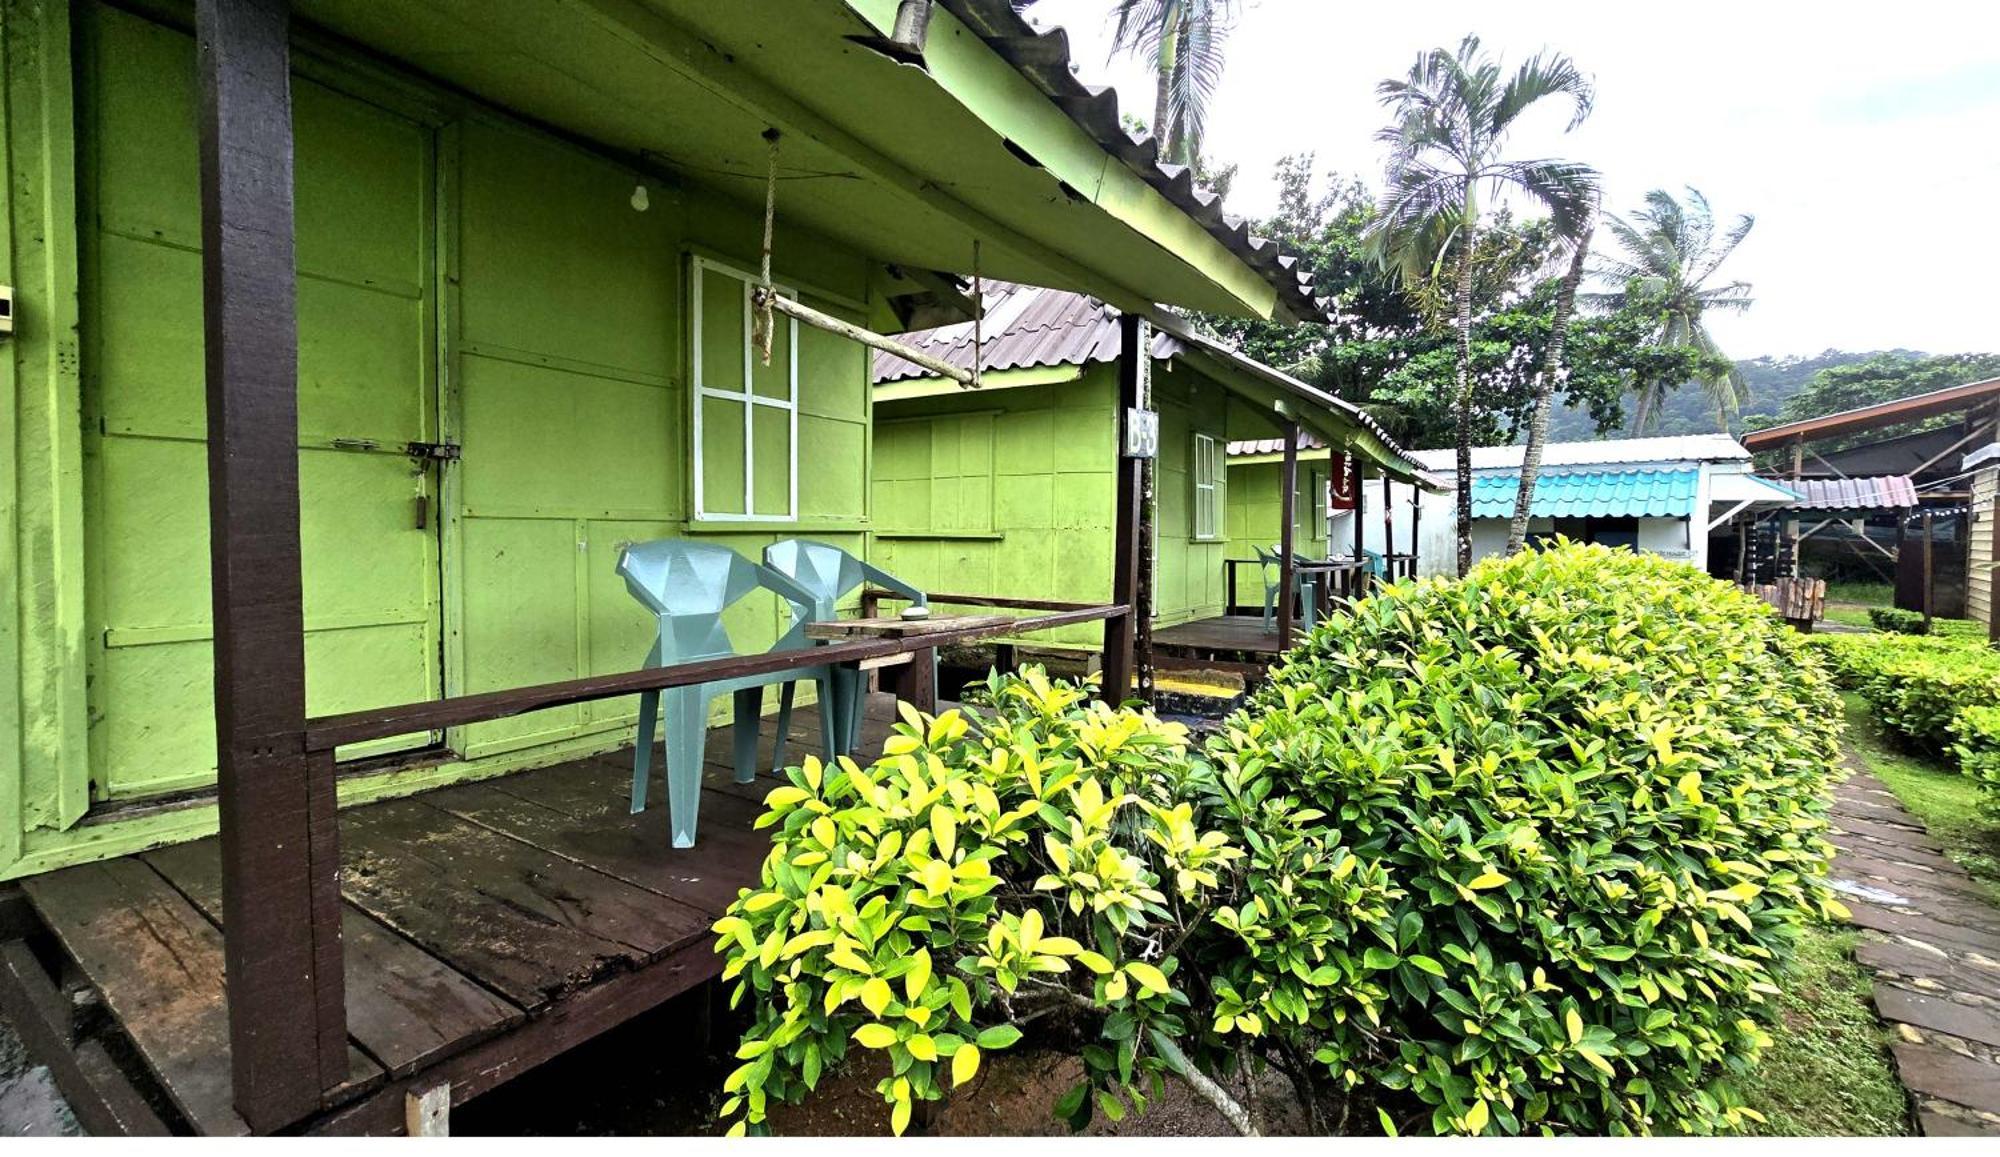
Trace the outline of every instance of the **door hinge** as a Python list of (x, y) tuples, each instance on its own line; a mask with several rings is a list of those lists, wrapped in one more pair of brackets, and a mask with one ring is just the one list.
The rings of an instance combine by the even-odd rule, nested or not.
[(462, 455), (460, 445), (447, 442), (430, 442), (412, 441), (407, 444), (406, 454), (420, 461), (435, 461), (444, 462), (460, 460)]

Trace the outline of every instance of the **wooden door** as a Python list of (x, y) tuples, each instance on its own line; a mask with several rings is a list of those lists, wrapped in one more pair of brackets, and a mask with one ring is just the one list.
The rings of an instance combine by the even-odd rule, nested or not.
[[(79, 126), (84, 284), (87, 538), (93, 800), (128, 799), (203, 788), (214, 778), (194, 47), (185, 33), (108, 6), (90, 5), (79, 24)], [(438, 442), (434, 330), (434, 133), (425, 126), (295, 75), (301, 489), (309, 712), (320, 714), (435, 697), (441, 693), (438, 468), (411, 458), (409, 444)], [(388, 746), (420, 746), (436, 738), (419, 735)]]

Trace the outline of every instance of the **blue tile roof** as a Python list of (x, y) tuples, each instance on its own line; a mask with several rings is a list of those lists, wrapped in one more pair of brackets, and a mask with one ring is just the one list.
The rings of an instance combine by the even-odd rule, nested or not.
[[(1531, 513), (1538, 517), (1630, 516), (1647, 517), (1683, 517), (1692, 514), (1700, 478), (1698, 469), (1569, 470), (1545, 471), (1538, 478)], [(1519, 473), (1474, 475), (1472, 491), (1473, 517), (1511, 518), (1519, 489)]]

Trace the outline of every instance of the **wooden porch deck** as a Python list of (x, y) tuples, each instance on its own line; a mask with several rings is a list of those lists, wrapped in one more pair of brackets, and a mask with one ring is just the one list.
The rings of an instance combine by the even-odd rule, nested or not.
[(1153, 643), (1156, 650), (1164, 649), (1192, 658), (1224, 658), (1234, 655), (1243, 655), (1259, 661), (1278, 655), (1278, 635), (1274, 627), (1267, 632), (1260, 614), (1225, 615), (1154, 630)]
[[(307, 1132), (389, 1133), (404, 1129), (405, 1097), (449, 1082), (456, 1105), (720, 973), (708, 927), (760, 869), (769, 839), (750, 827), (775, 779), (734, 784), (726, 728), (710, 734), (697, 847), (672, 850), (665, 805), (628, 815), (630, 750), (347, 810), (340, 813), (342, 919), (351, 1077)], [(160, 1112), (154, 1120), (125, 1098), (126, 1129), (230, 1135), (250, 1132), (233, 1106), (229, 1032), (224, 999), (220, 853), (214, 838), (34, 877), (24, 890), (43, 928), (35, 954), (20, 940), (6, 946), (16, 986), (23, 966), (43, 963), (41, 1007), (63, 987), (92, 989), (109, 1015), (110, 1053), (136, 1056), (145, 1072), (131, 1074)], [(860, 752), (878, 751), (894, 713), (891, 697), (877, 694), (869, 704)], [(819, 750), (817, 711), (795, 713), (788, 757)], [(768, 763), (772, 738), (767, 724), (760, 755)]]

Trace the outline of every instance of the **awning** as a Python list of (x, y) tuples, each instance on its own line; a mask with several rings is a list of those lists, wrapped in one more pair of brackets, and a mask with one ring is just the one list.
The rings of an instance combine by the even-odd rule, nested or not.
[(1712, 504), (1750, 504), (1769, 507), (1788, 507), (1799, 503), (1799, 494), (1783, 485), (1748, 473), (1726, 472), (1714, 472), (1710, 479), (1710, 500)]
[[(1574, 471), (1543, 472), (1537, 479), (1531, 511), (1534, 517), (1686, 517), (1692, 515), (1699, 481), (1699, 469)], [(1474, 518), (1507, 518), (1513, 515), (1519, 489), (1519, 474), (1474, 475), (1472, 490), (1472, 511)]]
[(1914, 508), (1920, 504), (1913, 480), (1905, 474), (1870, 477), (1798, 480), (1786, 483), (1799, 493), (1799, 509), (1827, 511), (1864, 511)]

